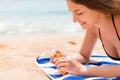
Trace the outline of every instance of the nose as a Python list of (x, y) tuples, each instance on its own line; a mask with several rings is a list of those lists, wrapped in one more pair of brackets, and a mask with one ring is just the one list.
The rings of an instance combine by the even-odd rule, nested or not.
[(81, 22), (83, 22), (80, 18), (80, 17), (74, 14), (73, 15), (73, 22), (83, 23)]
[(73, 14), (73, 21), (74, 23), (78, 21), (77, 16)]

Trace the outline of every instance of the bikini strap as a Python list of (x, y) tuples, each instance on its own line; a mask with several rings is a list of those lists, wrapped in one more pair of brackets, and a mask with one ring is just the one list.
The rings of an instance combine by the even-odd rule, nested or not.
[(119, 40), (120, 40), (120, 39), (117, 29), (115, 23), (114, 16), (115, 15), (111, 14), (113, 26), (114, 26), (115, 30)]

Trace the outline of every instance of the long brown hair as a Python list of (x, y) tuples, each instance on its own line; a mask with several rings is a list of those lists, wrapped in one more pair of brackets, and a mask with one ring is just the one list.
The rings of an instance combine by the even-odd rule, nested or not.
[[(120, 0), (70, 0), (71, 1), (77, 4), (81, 4), (85, 6), (90, 9), (99, 11), (100, 12), (107, 14), (120, 14)], [(68, 0), (68, 1), (69, 1), (69, 0)]]

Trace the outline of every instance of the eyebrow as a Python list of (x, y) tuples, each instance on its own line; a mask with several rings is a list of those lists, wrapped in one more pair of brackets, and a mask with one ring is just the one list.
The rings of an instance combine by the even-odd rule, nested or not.
[(74, 11), (72, 12), (76, 12), (80, 10), (81, 9), (78, 9)]

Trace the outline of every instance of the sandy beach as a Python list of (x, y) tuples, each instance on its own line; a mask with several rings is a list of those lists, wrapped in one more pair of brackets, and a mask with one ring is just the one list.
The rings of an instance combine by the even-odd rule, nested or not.
[[(49, 80), (42, 70), (37, 67), (36, 67), (35, 63), (35, 59), (36, 57), (42, 55), (40, 54), (44, 52), (47, 53), (43, 56), (45, 57), (49, 57), (52, 50), (54, 49), (58, 49), (62, 51), (64, 53), (68, 55), (74, 54), (78, 52), (81, 45), (81, 43), (83, 39), (83, 35), (79, 34), (69, 35), (60, 34), (62, 35), (52, 34), (41, 35), (37, 34), (33, 34), (31, 35), (23, 35), (5, 36), (1, 36), (0, 39), (0, 80)], [(98, 41), (93, 51), (95, 53), (97, 53), (104, 54), (103, 47), (102, 49), (100, 41)]]

